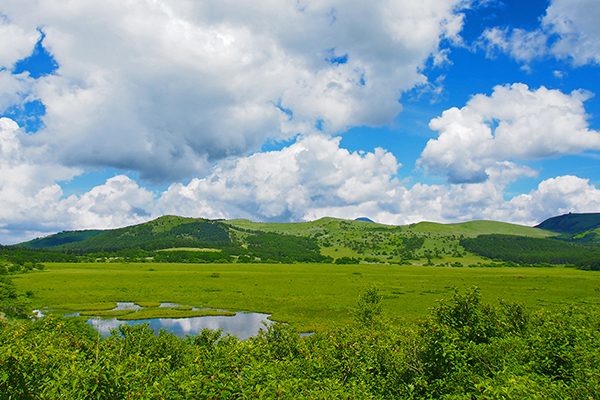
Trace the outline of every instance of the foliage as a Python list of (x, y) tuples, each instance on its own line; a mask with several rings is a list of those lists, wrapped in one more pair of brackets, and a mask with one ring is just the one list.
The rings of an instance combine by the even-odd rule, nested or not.
[(146, 325), (122, 326), (106, 338), (100, 336), (89, 326), (77, 320), (49, 316), (39, 321), (6, 324), (0, 328), (0, 399), (41, 398), (126, 399), (245, 399), (249, 398), (352, 399), (591, 399), (600, 397), (600, 378), (597, 372), (600, 364), (600, 315), (596, 309), (563, 308), (556, 311), (539, 311), (529, 315), (521, 305), (512, 303), (489, 304), (482, 301), (478, 290), (473, 288), (441, 302), (424, 321), (398, 326), (383, 323), (367, 327), (363, 324), (347, 324), (302, 338), (289, 325), (273, 324), (256, 336), (244, 341), (228, 336), (220, 338), (220, 331), (204, 330), (194, 337), (178, 338), (163, 331), (155, 335)]
[(505, 235), (481, 235), (475, 238), (465, 238), (460, 240), (460, 245), (469, 251), (489, 258), (530, 264), (543, 262), (553, 264), (575, 263), (581, 260), (596, 256), (600, 257), (600, 247), (596, 246), (585, 246), (571, 243), (567, 243), (553, 239), (535, 238)]
[(596, 258), (582, 260), (576, 263), (575, 266), (578, 269), (592, 271), (600, 271), (600, 257)]
[(106, 231), (100, 230), (80, 230), (78, 231), (64, 231), (56, 234), (41, 238), (38, 238), (22, 244), (24, 247), (38, 249), (60, 246), (69, 243), (85, 241)]
[(136, 249), (154, 250), (178, 247), (227, 247), (231, 242), (227, 228), (222, 222), (199, 219), (166, 216), (150, 222), (118, 229), (102, 231), (85, 231), (67, 232), (24, 243), (19, 246), (30, 248), (38, 248), (43, 247), (52, 249), (56, 251), (74, 251), (79, 253), (114, 252), (125, 249)]
[(223, 252), (199, 251), (166, 251), (162, 252), (159, 252), (154, 255), (154, 261), (157, 262), (184, 263), (207, 263), (232, 262), (232, 258), (230, 255)]
[[(335, 261), (335, 263), (339, 265), (342, 264), (359, 264), (361, 260), (353, 257), (342, 256), (344, 257), (337, 258)], [(378, 261), (379, 261), (379, 259), (371, 257), (370, 259), (372, 260), (374, 259)]]
[[(457, 262), (456, 258), (469, 258), (463, 263), (467, 265), (481, 261), (481, 257), (466, 253), (460, 243), (468, 243), (476, 254), (494, 254), (490, 257), (530, 264), (541, 263), (572, 263), (592, 256), (586, 247), (556, 249), (555, 254), (546, 254), (542, 247), (552, 246), (552, 242), (532, 242), (534, 238), (540, 239), (553, 235), (549, 231), (493, 221), (474, 221), (458, 224), (440, 224), (424, 222), (407, 226), (390, 226), (368, 222), (323, 218), (316, 221), (289, 224), (255, 223), (245, 220), (212, 220), (166, 216), (143, 224), (106, 231), (79, 231), (65, 232), (20, 244), (21, 248), (51, 250), (55, 253), (18, 253), (15, 248), (10, 250), (16, 257), (11, 263), (21, 265), (25, 262), (77, 262), (110, 261), (145, 262), (160, 261), (196, 263), (214, 262), (271, 263), (286, 263), (303, 262), (320, 263), (337, 261), (342, 264), (364, 260), (368, 262), (405, 263), (426, 259), (428, 265)], [(519, 236), (520, 243), (507, 243), (506, 236), (494, 236), (497, 245), (504, 248), (502, 255), (490, 248), (494, 245), (479, 242), (474, 244), (475, 236), (484, 234)], [(183, 253), (161, 254), (158, 250), (177, 249), (182, 251), (207, 248), (220, 249), (220, 255)], [(594, 242), (598, 236), (596, 231), (587, 231), (567, 235), (568, 240), (580, 242)], [(578, 228), (593, 226), (596, 214), (578, 214)], [(515, 246), (519, 247), (519, 257), (507, 258)]]
[(576, 213), (570, 213), (550, 218), (537, 225), (536, 228), (544, 229), (550, 231), (568, 235), (571, 237), (591, 231), (600, 228), (600, 213), (586, 213), (582, 214)]
[(230, 254), (242, 255), (247, 257), (251, 260), (257, 259), (263, 262), (279, 262), (283, 263), (304, 262), (320, 263), (321, 262), (331, 262), (331, 258), (321, 255), (318, 245), (314, 239), (300, 236), (287, 235), (272, 233), (259, 232), (255, 234), (247, 237), (247, 248), (239, 248), (235, 250), (230, 250)]
[(9, 277), (0, 275), (0, 314), (4, 314), (4, 316), (12, 317), (25, 318), (29, 313), (29, 304), (26, 297), (33, 295), (33, 292), (28, 292), (24, 294), (15, 286)]
[(35, 264), (35, 263), (52, 262), (77, 262), (77, 256), (74, 254), (69, 254), (65, 253), (40, 250), (26, 249), (16, 246), (0, 246), (0, 259), (15, 265), (24, 266), (27, 262)]
[(375, 286), (371, 285), (366, 287), (359, 297), (358, 303), (355, 312), (355, 318), (357, 322), (366, 326), (370, 326), (372, 328), (379, 322), (383, 312), (381, 301), (382, 297), (379, 293), (379, 289)]
[[(321, 254), (318, 243), (314, 238), (241, 229), (231, 233), (236, 239), (234, 244), (230, 237), (230, 227), (222, 222), (199, 219), (190, 219), (178, 217), (163, 217), (151, 222), (119, 229), (103, 231), (84, 231), (66, 232), (14, 246), (0, 248), (0, 256), (14, 264), (22, 265), (26, 262), (88, 262), (117, 260), (143, 262), (212, 263), (230, 263), (236, 259), (241, 262), (271, 262), (282, 263), (305, 262), (332, 262), (332, 258)], [(203, 248), (218, 249), (221, 251), (193, 251), (180, 248), (198, 249)], [(162, 249), (178, 249), (170, 252), (156, 251)]]

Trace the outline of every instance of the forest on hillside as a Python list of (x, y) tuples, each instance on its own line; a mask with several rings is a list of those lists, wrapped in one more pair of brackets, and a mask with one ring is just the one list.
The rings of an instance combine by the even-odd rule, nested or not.
[(566, 265), (587, 270), (600, 270), (600, 245), (593, 240), (600, 214), (569, 214), (549, 219), (538, 226), (556, 230), (558, 235), (536, 229), (488, 221), (446, 225), (430, 223), (414, 224), (405, 227), (327, 218), (307, 223), (289, 224), (261, 224), (244, 220), (230, 221), (165, 216), (146, 223), (112, 230), (68, 231), (11, 246), (0, 246), (0, 273), (26, 271), (48, 262), (108, 262), (245, 263), (334, 263), (341, 264), (374, 263), (405, 264), (427, 260), (427, 265), (444, 264), (457, 266), (457, 259), (469, 254), (476, 258), (465, 265), (476, 264), (481, 258), (512, 263), (524, 266), (541, 265)]
[(507, 235), (480, 235), (474, 238), (464, 238), (460, 240), (460, 245), (468, 251), (492, 259), (499, 259), (503, 261), (511, 261), (520, 264), (534, 264), (538, 263), (557, 264), (569, 264), (580, 265), (591, 260), (600, 260), (600, 247), (596, 245), (587, 245), (567, 242), (550, 238), (535, 238)]

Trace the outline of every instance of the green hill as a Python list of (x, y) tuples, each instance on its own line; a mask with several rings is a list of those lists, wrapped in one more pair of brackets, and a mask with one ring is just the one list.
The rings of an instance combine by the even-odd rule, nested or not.
[[(508, 261), (546, 262), (550, 258), (541, 255), (546, 251), (538, 249), (557, 247), (555, 238), (573, 240), (573, 233), (561, 233), (557, 227), (581, 235), (580, 231), (594, 226), (594, 218), (600, 218), (600, 214), (562, 216), (544, 222), (536, 227), (530, 227), (501, 222), (481, 220), (450, 224), (423, 222), (402, 226), (385, 225), (364, 220), (349, 220), (327, 217), (314, 221), (294, 223), (262, 223), (241, 219), (227, 221), (165, 216), (142, 224), (116, 229), (63, 232), (20, 244), (20, 249), (46, 250), (45, 259), (50, 259), (47, 251), (88, 255), (86, 260), (99, 259), (153, 260), (157, 262), (274, 262), (285, 263), (302, 262), (373, 263), (391, 263), (464, 264), (469, 265), (484, 261), (486, 257)], [(555, 248), (560, 254), (550, 261), (566, 260), (572, 262), (597, 254), (589, 249), (571, 248), (566, 259), (567, 248)], [(500, 240), (501, 236), (518, 237), (524, 240)], [(207, 249), (214, 249), (217, 253), (208, 254)], [(532, 240), (544, 240), (534, 246)], [(586, 238), (593, 236), (589, 231), (585, 231)], [(513, 258), (512, 253), (521, 255), (519, 259)], [(502, 242), (500, 247), (494, 245), (494, 241)], [(174, 250), (167, 253), (158, 251), (166, 249)]]
[(522, 236), (535, 237), (546, 237), (553, 236), (554, 234), (542, 228), (534, 227), (535, 228), (508, 223), (493, 221), (479, 220), (461, 223), (445, 224), (426, 222), (422, 222), (415, 224), (409, 225), (410, 229), (420, 232), (438, 233), (448, 235), (462, 235), (471, 237), (483, 234), (501, 234)]
[(570, 213), (550, 218), (537, 225), (536, 228), (547, 230), (560, 234), (559, 238), (565, 240), (587, 243), (600, 241), (600, 213)]
[(95, 252), (104, 251), (117, 251), (125, 249), (139, 248), (147, 250), (154, 250), (177, 247), (219, 247), (228, 246), (231, 242), (227, 227), (219, 221), (214, 221), (203, 219), (186, 218), (174, 216), (165, 216), (149, 222), (123, 228), (101, 231), (87, 231), (65, 232), (20, 244), (21, 247), (42, 249), (43, 248), (64, 251)]
[(452, 224), (425, 222), (403, 226), (386, 225), (362, 220), (348, 220), (326, 217), (315, 221), (294, 223), (263, 223), (240, 219), (226, 221), (172, 216), (164, 216), (149, 222), (123, 228), (108, 230), (67, 231), (22, 243), (18, 246), (35, 249), (72, 250), (77, 251), (109, 251), (132, 248), (157, 249), (180, 247), (194, 248), (203, 247), (226, 247), (237, 241), (247, 245), (248, 237), (260, 232), (294, 236), (311, 237), (318, 240), (323, 248), (335, 244), (349, 244), (361, 242), (401, 241), (402, 237), (429, 235), (440, 236), (461, 236), (472, 237), (482, 234), (504, 234), (533, 237), (544, 237), (553, 236), (552, 232), (541, 229), (494, 221), (474, 221)]
[(29, 248), (40, 249), (59, 246), (67, 244), (81, 242), (90, 239), (95, 236), (102, 234), (105, 230), (85, 230), (81, 231), (64, 231), (56, 234), (41, 238), (38, 238), (21, 244)]

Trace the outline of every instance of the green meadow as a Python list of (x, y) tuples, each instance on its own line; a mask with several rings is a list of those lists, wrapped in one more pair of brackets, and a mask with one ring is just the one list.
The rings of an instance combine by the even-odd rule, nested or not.
[[(412, 265), (367, 264), (349, 265), (321, 264), (240, 264), (98, 263), (47, 263), (45, 270), (12, 276), (14, 283), (22, 290), (33, 294), (30, 299), (34, 308), (71, 311), (89, 311), (85, 314), (99, 315), (119, 302), (134, 302), (141, 305), (157, 305), (161, 302), (169, 302), (188, 306), (213, 308), (223, 310), (271, 313), (271, 319), (289, 323), (301, 331), (322, 330), (350, 322), (353, 317), (352, 311), (365, 287), (372, 284), (379, 288), (385, 313), (393, 322), (400, 324), (425, 317), (437, 304), (437, 300), (450, 298), (456, 288), (462, 291), (473, 286), (480, 287), (483, 299), (496, 304), (499, 299), (520, 302), (532, 310), (568, 305), (595, 306), (600, 305), (600, 274), (592, 272), (560, 267), (538, 268), (459, 268)], [(157, 309), (153, 315), (160, 316)]]

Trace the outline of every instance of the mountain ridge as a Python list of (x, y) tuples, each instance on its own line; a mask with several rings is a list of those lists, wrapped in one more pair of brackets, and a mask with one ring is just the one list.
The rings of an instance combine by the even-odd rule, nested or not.
[[(62, 259), (95, 260), (118, 260), (169, 262), (265, 262), (288, 263), (301, 262), (334, 263), (377, 263), (400, 264), (427, 261), (427, 265), (437, 262), (472, 265), (492, 259), (534, 264), (538, 262), (568, 263), (572, 264), (590, 258), (597, 258), (600, 248), (595, 241), (597, 234), (583, 229), (594, 228), (599, 214), (594, 213), (586, 223), (586, 214), (576, 215), (578, 224), (571, 224), (569, 233), (556, 232), (572, 215), (554, 217), (534, 227), (496, 221), (480, 220), (446, 224), (425, 221), (407, 225), (387, 225), (373, 222), (324, 217), (314, 221), (290, 223), (254, 222), (246, 219), (214, 220), (166, 215), (147, 222), (116, 229), (79, 231), (67, 231), (21, 243), (12, 247), (26, 251), (43, 251), (42, 259), (55, 260), (60, 252)], [(547, 226), (556, 231), (540, 229)], [(14, 251), (4, 247), (5, 252)]]
[[(76, 249), (86, 242), (95, 243), (118, 247), (114, 241), (105, 237), (110, 236), (123, 240), (142, 235), (157, 237), (168, 236), (174, 240), (194, 242), (194, 236), (190, 229), (177, 229), (178, 226), (193, 224), (197, 227), (220, 226), (233, 228), (304, 236), (313, 235), (330, 227), (351, 226), (367, 229), (388, 230), (402, 229), (411, 232), (468, 235), (491, 234), (506, 234), (537, 237), (545, 237), (564, 232), (553, 227), (562, 225), (556, 222), (565, 216), (552, 217), (533, 227), (491, 220), (476, 220), (458, 223), (439, 223), (426, 221), (405, 225), (387, 225), (360, 218), (349, 220), (331, 217), (324, 217), (313, 221), (284, 223), (262, 222), (255, 222), (247, 219), (217, 220), (169, 215), (165, 215), (150, 221), (120, 228), (100, 230), (96, 229), (65, 231), (17, 244), (17, 246), (37, 249), (52, 248), (68, 250)], [(210, 245), (211, 242), (229, 242), (222, 232), (195, 237), (197, 242)], [(597, 225), (600, 226), (600, 212), (592, 215), (599, 220)], [(137, 241), (125, 240), (135, 246)], [(580, 216), (587, 214), (576, 214)]]

